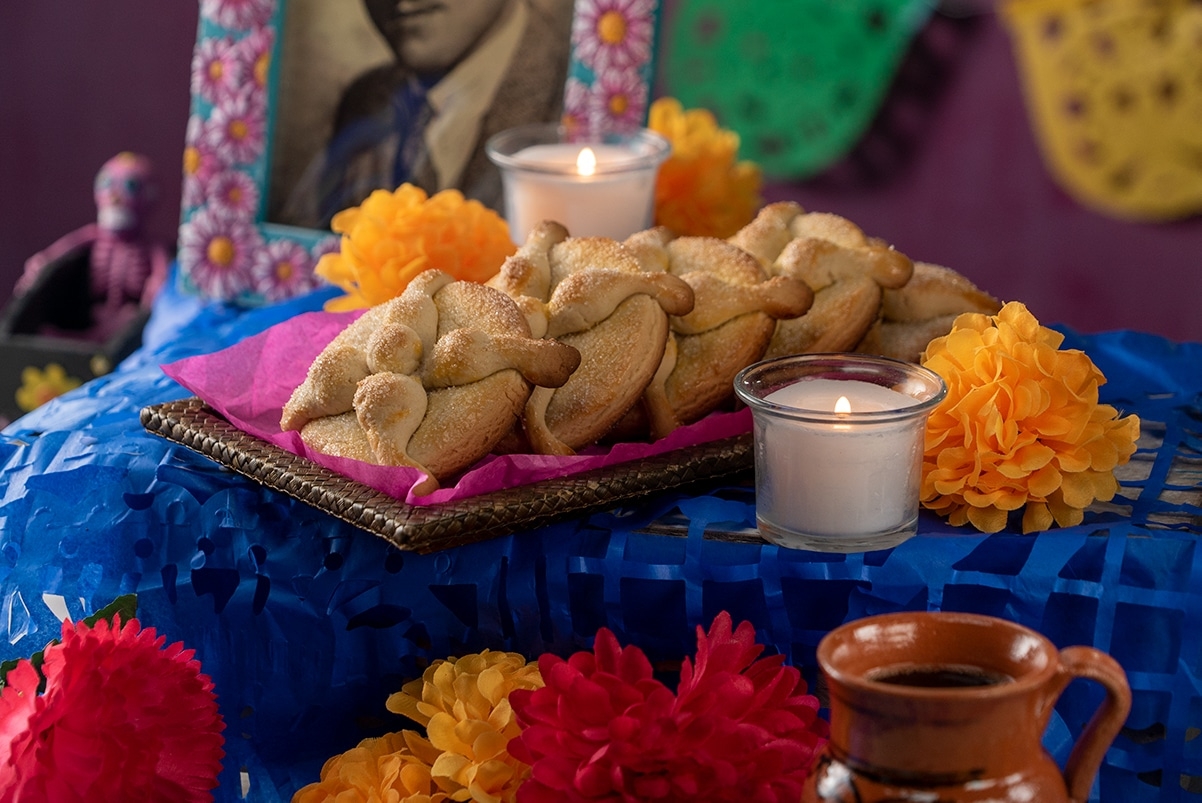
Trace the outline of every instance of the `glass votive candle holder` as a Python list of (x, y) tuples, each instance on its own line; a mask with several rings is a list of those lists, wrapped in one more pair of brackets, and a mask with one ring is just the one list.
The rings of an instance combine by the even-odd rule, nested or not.
[(582, 138), (572, 137), (566, 127), (556, 124), (532, 124), (501, 131), (486, 142), (486, 154), (500, 168), (506, 217), (514, 243), (523, 243), (532, 227), (546, 219), (562, 223), (572, 236), (597, 236), (621, 240), (652, 225), (656, 179), (660, 166), (672, 149), (667, 139), (647, 129)]
[(876, 356), (853, 354), (807, 354), (770, 359), (745, 368), (734, 380), (736, 394), (751, 408), (753, 419), (757, 524), (763, 538), (780, 546), (829, 552), (856, 552), (893, 547), (916, 533), (927, 416), (946, 395), (946, 387), (940, 375), (918, 365)]

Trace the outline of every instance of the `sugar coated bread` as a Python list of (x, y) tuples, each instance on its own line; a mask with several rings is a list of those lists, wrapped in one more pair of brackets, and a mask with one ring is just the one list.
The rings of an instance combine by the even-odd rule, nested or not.
[(686, 315), (694, 306), (693, 290), (686, 282), (670, 274), (644, 272), (635, 253), (621, 242), (606, 238), (574, 238), (558, 223), (545, 222), (535, 227), (524, 244), (488, 284), (512, 296), (526, 313), (533, 331), (574, 347), (580, 355), (580, 365), (561, 387), (533, 391), (522, 416), (523, 431), (510, 439), (508, 448), (527, 448), (547, 454), (569, 454), (604, 437), (641, 398), (661, 363), (668, 335), (668, 315)]
[(930, 263), (915, 262), (913, 275), (904, 287), (884, 291), (881, 319), (866, 335), (856, 349), (861, 352), (878, 354), (917, 363), (930, 341), (947, 334), (960, 314), (970, 312), (992, 315), (1001, 310), (1001, 302), (952, 269)]
[(658, 438), (733, 403), (733, 379), (740, 370), (761, 359), (792, 354), (857, 350), (916, 361), (931, 339), (946, 333), (957, 315), (969, 311), (995, 314), (1001, 304), (953, 270), (911, 260), (842, 216), (807, 212), (792, 202), (767, 205), (749, 225), (728, 239), (676, 236), (665, 228), (650, 228), (623, 240), (573, 236), (559, 223), (544, 221), (487, 284), (457, 281), (435, 269), (418, 275), (400, 297), (371, 309), (344, 330), (318, 356), (282, 411), (281, 428), (299, 431), (306, 444), (320, 452), (383, 465), (418, 467), (428, 475), (414, 490), (423, 495), (489, 454), (518, 451), (566, 455), (603, 440)]
[(341, 332), (314, 361), (304, 382), (296, 388), (282, 412), (281, 429), (299, 430), (303, 441), (315, 451), (377, 464), (420, 468), (428, 477), (413, 490), (422, 495), (482, 458), (513, 428), (534, 385), (562, 385), (579, 364), (579, 354), (568, 344), (532, 337), (526, 315), (506, 294), (481, 284), (454, 280), (448, 275), (431, 269), (415, 278), (400, 297), (370, 310)]
[(750, 224), (730, 238), (730, 242), (755, 256), (770, 275), (790, 277), (805, 282), (814, 293), (813, 303), (804, 317), (779, 321), (765, 357), (825, 351), (853, 350), (880, 318), (884, 291), (904, 286), (913, 274), (913, 261), (880, 239), (866, 236), (855, 223), (831, 213), (807, 213), (797, 203), (781, 202), (765, 206)]
[[(733, 379), (740, 370), (761, 358), (770, 343), (778, 320), (798, 318), (808, 311), (814, 296), (805, 283), (788, 277), (770, 277), (755, 257), (732, 243), (709, 237), (674, 237), (664, 229), (650, 229), (626, 240), (647, 272), (665, 271), (682, 279), (693, 289), (694, 307), (688, 314), (670, 316), (671, 343), (665, 352), (665, 361), (644, 396), (646, 425), (652, 437), (662, 437), (676, 427), (697, 421), (733, 398)], [(628, 422), (624, 431), (636, 429)]]

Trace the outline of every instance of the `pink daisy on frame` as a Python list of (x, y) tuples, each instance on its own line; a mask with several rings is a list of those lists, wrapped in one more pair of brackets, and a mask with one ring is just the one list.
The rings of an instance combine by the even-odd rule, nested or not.
[(264, 25), (270, 21), (276, 5), (275, 0), (200, 0), (200, 13), (202, 18), (229, 30), (247, 30)]
[(192, 115), (187, 124), (183, 162), (182, 204), (185, 210), (202, 205), (207, 201), (206, 193), (209, 180), (226, 166), (209, 143), (210, 137), (206, 132), (207, 122), (198, 115)]
[(190, 88), (193, 96), (199, 97), (212, 104), (216, 104), (229, 95), (235, 94), (243, 82), (245, 70), (233, 40), (228, 37), (213, 37), (202, 40), (195, 49), (191, 66)]
[(590, 125), (595, 131), (628, 132), (640, 127), (645, 117), (648, 100), (648, 87), (636, 70), (609, 71), (599, 76), (590, 93), (588, 117)]
[(564, 106), (562, 121), (569, 134), (588, 131), (590, 127), (589, 117), (590, 101), (590, 88), (588, 84), (575, 77), (570, 77), (566, 80)]
[(273, 302), (297, 296), (314, 289), (319, 285), (312, 271), (314, 261), (307, 249), (294, 241), (284, 240), (272, 240), (256, 252), (252, 269), (252, 289), (263, 296), (266, 301)]
[(253, 31), (238, 42), (236, 46), (238, 57), (248, 79), (252, 81), (259, 91), (266, 92), (274, 43), (274, 30), (269, 27), (262, 27)]
[(265, 117), (266, 113), (262, 94), (251, 85), (235, 95), (226, 97), (212, 109), (207, 130), (209, 143), (217, 153), (232, 163), (251, 164), (258, 160), (264, 152), (266, 133)]
[(251, 275), (255, 254), (263, 245), (256, 227), (248, 221), (211, 208), (204, 208), (194, 214), (180, 229), (179, 259), (181, 267), (202, 295), (219, 299), (235, 299), (251, 288)]
[(312, 259), (314, 266), (323, 255), (329, 253), (339, 253), (341, 248), (341, 237), (332, 234), (320, 240), (312, 247)]
[(257, 212), (260, 196), (259, 187), (248, 174), (237, 170), (225, 170), (214, 174), (208, 180), (206, 186), (206, 197), (211, 205), (218, 209), (243, 218), (252, 219)]
[(577, 58), (600, 77), (611, 70), (641, 69), (650, 61), (654, 34), (654, 17), (657, 0), (578, 0), (571, 35)]

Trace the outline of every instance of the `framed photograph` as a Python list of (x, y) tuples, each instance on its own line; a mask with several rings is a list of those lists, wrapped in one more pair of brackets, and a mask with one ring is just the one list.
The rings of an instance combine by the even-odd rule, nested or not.
[(561, 120), (584, 129), (627, 129), (643, 125), (650, 100), (660, 0), (235, 0), (201, 0), (198, 36), (191, 69), (191, 112), (186, 133), (179, 252), (180, 276), (186, 290), (208, 299), (255, 307), (309, 292), (322, 282), (312, 271), (321, 255), (340, 246), (329, 226), (334, 213), (359, 204), (372, 191), (413, 183), (432, 193), (454, 187), (504, 214), (499, 174), (484, 154), (484, 144), (493, 134), (521, 124)]

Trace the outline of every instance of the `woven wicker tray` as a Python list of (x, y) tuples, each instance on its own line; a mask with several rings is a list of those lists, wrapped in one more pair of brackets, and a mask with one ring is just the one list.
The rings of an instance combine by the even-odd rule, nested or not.
[(149, 406), (141, 411), (141, 422), (147, 430), (198, 452), (255, 481), (293, 497), (385, 539), (401, 549), (425, 553), (500, 536), (611, 507), (659, 492), (737, 476), (751, 469), (754, 461), (750, 434), (665, 453), (661, 455), (437, 505), (411, 506), (241, 431), (199, 399), (193, 398)]

